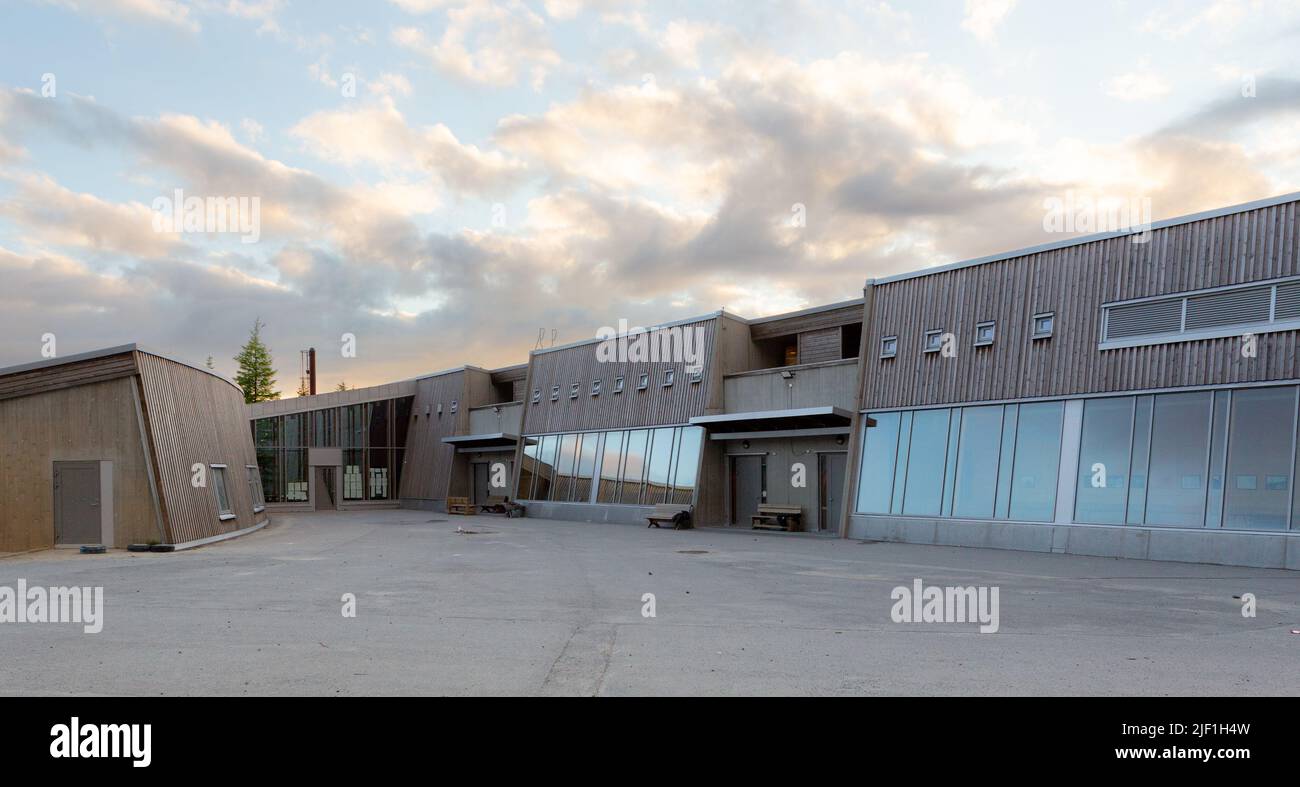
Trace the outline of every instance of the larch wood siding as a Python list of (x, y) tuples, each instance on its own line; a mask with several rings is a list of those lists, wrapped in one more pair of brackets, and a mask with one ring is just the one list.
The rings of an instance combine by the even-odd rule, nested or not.
[[(864, 347), (864, 405), (867, 409), (1280, 380), (1300, 379), (1296, 331), (1259, 334), (1257, 358), (1243, 358), (1239, 336), (1100, 351), (1099, 346), (1102, 303), (1300, 274), (1296, 201), (1152, 230), (1149, 243), (1133, 243), (1129, 237), (1118, 237), (875, 285), (873, 313)], [(924, 330), (939, 329), (955, 333), (957, 352), (955, 359), (920, 352)], [(1052, 339), (1031, 340), (1031, 315), (1050, 311), (1057, 315)], [(987, 349), (972, 347), (976, 322), (997, 320), (995, 344)], [(890, 361), (878, 358), (881, 336), (898, 335), (898, 355)]]
[(798, 364), (806, 364), (837, 360), (841, 359), (841, 328), (837, 326), (830, 328), (813, 331), (809, 331), (798, 334)]
[[(70, 387), (47, 388), (39, 393), (0, 401), (0, 513), (0, 553), (54, 547), (53, 462), (58, 461), (112, 461), (113, 467), (114, 544), (116, 548), (160, 538), (135, 405), (135, 376), (131, 376)], [(132, 370), (135, 361), (126, 355)]]
[[(691, 383), (684, 362), (603, 362), (597, 359), (597, 342), (533, 354), (530, 387), (541, 390), (541, 401), (535, 404), (531, 402), (532, 390), (528, 391), (524, 400), (524, 429), (527, 434), (681, 424), (696, 416), (705, 414), (713, 381), (714, 353), (717, 318), (709, 318), (680, 326), (689, 329), (700, 328), (703, 346), (699, 348), (704, 375), (702, 382)], [(622, 375), (626, 386), (621, 394), (613, 394), (614, 379)], [(647, 390), (637, 391), (639, 374), (650, 373)], [(603, 381), (600, 396), (592, 396), (590, 390), (593, 379)], [(667, 369), (674, 370), (674, 386), (662, 387)], [(551, 387), (560, 386), (560, 400), (551, 402)], [(568, 394), (573, 383), (579, 383), (578, 396), (572, 400)]]
[[(443, 500), (450, 494), (456, 494), (453, 483), (457, 456), (453, 446), (442, 442), (442, 438), (464, 433), (469, 423), (469, 406), (465, 371), (461, 370), (417, 380), (401, 484), (400, 497), (404, 499)], [(452, 400), (458, 401), (458, 412), (452, 415), (450, 408)], [(443, 409), (441, 418), (438, 413), (439, 403)]]
[(810, 314), (792, 316), (769, 320), (754, 320), (750, 326), (751, 338), (755, 341), (813, 331), (818, 331), (863, 321), (863, 309), (861, 301), (840, 308), (817, 311)]
[[(257, 464), (241, 390), (225, 380), (176, 362), (138, 351), (137, 356), (146, 422), (150, 435), (164, 518), (169, 530), (167, 543), (181, 543), (224, 534), (253, 526), (265, 518), (265, 513), (255, 515), (245, 466)], [(192, 486), (192, 464), (226, 464), (227, 491), (236, 518), (221, 521), (210, 468), (206, 487)]]
[(136, 364), (131, 351), (118, 354), (10, 374), (0, 378), (0, 400), (62, 389), (130, 376), (136, 374)]

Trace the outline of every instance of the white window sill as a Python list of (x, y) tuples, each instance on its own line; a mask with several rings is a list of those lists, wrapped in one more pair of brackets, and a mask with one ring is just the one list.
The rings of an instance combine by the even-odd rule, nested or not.
[(219, 521), (225, 521), (237, 518), (237, 515), (233, 513), (226, 513), (219, 515)]

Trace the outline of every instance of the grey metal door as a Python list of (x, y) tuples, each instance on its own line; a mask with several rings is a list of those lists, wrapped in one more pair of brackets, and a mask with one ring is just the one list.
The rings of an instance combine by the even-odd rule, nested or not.
[(757, 513), (758, 507), (765, 500), (765, 456), (733, 456), (731, 465), (732, 513), (732, 524), (747, 525), (751, 524), (751, 517)]
[(480, 506), (485, 505), (489, 496), (490, 464), (482, 462), (472, 464), (473, 472), (473, 503)]
[(99, 544), (102, 540), (102, 518), (99, 462), (54, 462), (55, 540), (55, 544)]
[(823, 531), (837, 528), (842, 511), (842, 498), (845, 478), (847, 453), (825, 453), (819, 455), (820, 503), (819, 529)]

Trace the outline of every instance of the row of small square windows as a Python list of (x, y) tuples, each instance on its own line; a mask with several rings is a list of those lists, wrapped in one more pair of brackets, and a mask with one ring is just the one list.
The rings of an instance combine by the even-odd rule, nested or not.
[[(614, 379), (612, 392), (617, 395), (625, 390), (625, 378), (617, 375)], [(675, 372), (672, 368), (664, 371), (663, 387), (672, 387), (675, 382)], [(590, 395), (594, 397), (600, 395), (602, 388), (602, 379), (591, 380)], [(641, 373), (638, 379), (637, 390), (647, 390), (649, 386), (649, 373)], [(703, 381), (703, 371), (697, 370), (689, 373), (689, 381), (694, 384)], [(571, 384), (569, 391), (569, 398), (574, 399), (578, 397), (581, 384), (576, 382)], [(561, 385), (552, 385), (550, 401), (558, 401), (560, 397)], [(531, 402), (535, 404), (540, 403), (543, 391), (539, 388), (535, 388), (532, 394)]]
[[(1037, 340), (1050, 338), (1053, 334), (1054, 326), (1054, 311), (1032, 315), (1032, 339)], [(991, 346), (994, 342), (996, 327), (996, 320), (976, 323), (974, 347)], [(943, 347), (944, 329), (926, 330), (923, 341), (923, 352), (928, 353), (939, 352)], [(897, 357), (898, 336), (887, 336), (882, 338), (880, 355), (881, 359)]]

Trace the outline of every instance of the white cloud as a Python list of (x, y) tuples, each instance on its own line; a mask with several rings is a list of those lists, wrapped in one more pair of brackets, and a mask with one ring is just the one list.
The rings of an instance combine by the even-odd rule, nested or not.
[(962, 22), (962, 27), (970, 32), (982, 41), (991, 41), (995, 36), (997, 29), (1015, 7), (1017, 0), (966, 0), (965, 7), (965, 16)]
[(446, 25), (440, 38), (432, 40), (419, 28), (407, 26), (395, 29), (391, 37), (398, 44), (424, 57), (437, 69), (467, 81), (497, 86), (512, 86), (524, 78), (536, 89), (540, 90), (550, 72), (562, 63), (560, 56), (550, 47), (543, 19), (517, 0), (510, 0), (499, 4), (483, 0), (473, 0), (447, 11)]
[(1103, 86), (1107, 95), (1128, 102), (1149, 101), (1166, 96), (1173, 90), (1170, 83), (1151, 67), (1149, 58), (1142, 57), (1134, 70), (1118, 75), (1104, 82)]
[(160, 23), (191, 31), (199, 31), (199, 23), (191, 17), (189, 8), (176, 0), (45, 0), (49, 3), (69, 8), (78, 12), (96, 15), (104, 15)]

